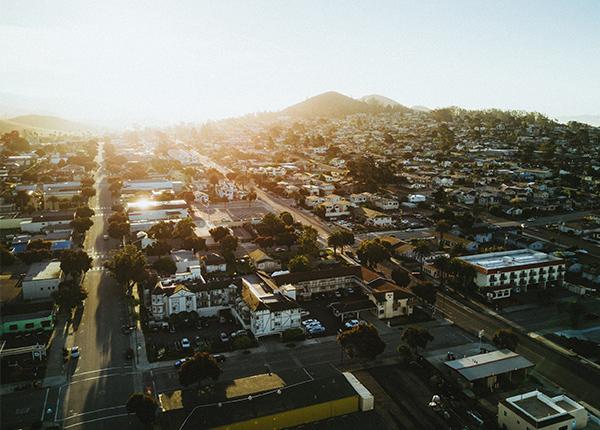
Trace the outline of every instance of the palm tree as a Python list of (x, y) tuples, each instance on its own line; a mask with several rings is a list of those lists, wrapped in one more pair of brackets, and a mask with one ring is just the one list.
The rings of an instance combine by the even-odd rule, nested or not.
[(434, 267), (435, 267), (440, 270), (441, 274), (440, 278), (441, 280), (441, 286), (443, 290), (445, 286), (445, 276), (447, 272), (449, 267), (450, 259), (445, 255), (440, 255), (435, 259), (433, 263)]
[(449, 221), (444, 219), (439, 221), (438, 222), (435, 227), (435, 231), (439, 233), (440, 233), (440, 241), (442, 244), (442, 248), (443, 246), (443, 235), (449, 231), (450, 231), (451, 227), (451, 225)]
[(462, 290), (465, 297), (469, 291), (468, 290), (477, 274), (476, 268), (472, 265), (463, 261), (458, 258), (454, 258), (450, 261), (449, 268), (449, 272), (453, 274), (457, 286)]
[(54, 209), (54, 203), (58, 202), (59, 200), (57, 196), (53, 195), (52, 195), (48, 197), (47, 201), (50, 203), (51, 203), (51, 209)]
[(424, 239), (418, 239), (414, 238), (410, 240), (410, 244), (414, 246), (413, 253), (421, 263), (421, 272), (422, 274), (424, 263), (424, 258), (431, 256), (431, 250), (429, 246), (429, 242)]

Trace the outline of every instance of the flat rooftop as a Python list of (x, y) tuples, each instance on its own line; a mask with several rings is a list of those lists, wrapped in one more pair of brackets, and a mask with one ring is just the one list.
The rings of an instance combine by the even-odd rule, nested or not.
[(51, 261), (47, 262), (43, 262), (33, 263), (30, 267), (23, 281), (33, 281), (59, 278), (61, 273), (60, 265), (60, 261)]
[(509, 251), (460, 257), (459, 258), (464, 261), (488, 270), (511, 267), (528, 266), (533, 264), (548, 263), (555, 263), (560, 264), (563, 260), (552, 255), (528, 249), (520, 249), (522, 250)]
[(520, 355), (508, 350), (500, 350), (446, 362), (443, 364), (456, 371), (469, 381), (473, 381), (495, 375), (507, 373), (512, 371), (534, 367), (534, 364)]
[(537, 420), (538, 420), (552, 416), (562, 413), (562, 412), (553, 407), (549, 404), (543, 401), (537, 396), (533, 396), (531, 397), (527, 397), (512, 403), (521, 408)]

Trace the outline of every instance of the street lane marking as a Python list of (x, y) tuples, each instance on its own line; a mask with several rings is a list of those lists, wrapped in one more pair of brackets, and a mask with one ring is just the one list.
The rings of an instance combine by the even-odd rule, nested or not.
[(42, 410), (42, 414), (40, 420), (41, 421), (45, 420), (44, 419), (44, 416), (46, 412), (46, 407), (49, 394), (49, 392), (50, 388), (47, 388), (47, 390), (44, 402), (44, 406)]
[(106, 371), (118, 370), (122, 368), (120, 367), (114, 367), (110, 368), (106, 368), (89, 371), (77, 374), (73, 376), (80, 376), (92, 373), (94, 373)]
[(90, 423), (103, 420), (115, 418), (124, 416), (128, 416), (131, 414), (126, 413), (124, 414), (120, 414), (103, 417), (87, 421), (84, 421), (66, 426), (64, 428), (66, 429), (79, 426)]
[(116, 374), (105, 375), (89, 378), (77, 381), (72, 381), (67, 385), (72, 385), (72, 384), (94, 380), (111, 377), (114, 376), (122, 376), (131, 375), (139, 373), (140, 372), (130, 372), (126, 373)]

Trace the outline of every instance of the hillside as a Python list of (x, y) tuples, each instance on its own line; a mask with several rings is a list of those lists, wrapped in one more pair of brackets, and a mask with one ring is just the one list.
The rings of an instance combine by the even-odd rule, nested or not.
[(10, 120), (4, 120), (0, 119), (0, 134), (8, 133), (15, 130), (21, 132), (24, 130), (27, 130), (31, 132), (35, 132), (41, 135), (45, 135), (50, 134), (54, 132), (54, 130), (37, 127), (33, 127), (26, 124), (19, 123), (13, 122)]
[(280, 114), (295, 117), (342, 117), (358, 113), (373, 113), (378, 109), (364, 102), (353, 99), (336, 92), (327, 92), (322, 94), (312, 97), (304, 101), (291, 106), (281, 111)]
[(53, 131), (68, 132), (77, 133), (82, 132), (93, 131), (96, 129), (91, 126), (67, 120), (59, 117), (38, 115), (25, 115), (7, 119), (8, 122), (19, 124), (28, 129), (43, 129)]
[(364, 96), (359, 99), (358, 100), (374, 106), (383, 107), (389, 106), (396, 107), (404, 107), (403, 105), (394, 100), (384, 96), (378, 95), (373, 94), (373, 95)]

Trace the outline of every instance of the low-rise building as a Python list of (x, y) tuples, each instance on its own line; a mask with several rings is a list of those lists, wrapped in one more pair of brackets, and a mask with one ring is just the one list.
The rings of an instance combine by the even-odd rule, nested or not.
[(507, 251), (459, 257), (462, 261), (473, 265), (477, 272), (474, 282), (487, 296), (488, 300), (493, 300), (510, 297), (512, 292), (526, 291), (530, 288), (542, 288), (562, 286), (565, 272), (566, 261), (555, 256), (527, 249)]
[(188, 215), (189, 204), (183, 200), (172, 200), (170, 201), (148, 201), (128, 203), (126, 212), (130, 221), (141, 220), (162, 220), (186, 218)]
[(38, 262), (31, 265), (22, 283), (23, 299), (28, 300), (36, 300), (43, 299), (50, 300), (52, 292), (57, 291), (60, 283), (64, 280), (64, 274), (60, 267), (60, 261), (48, 261), (44, 262)]
[(206, 256), (205, 256), (202, 262), (207, 272), (210, 273), (219, 272), (219, 271), (223, 272), (227, 270), (226, 265), (226, 260), (221, 256), (217, 254), (212, 253)]
[(275, 259), (271, 257), (260, 249), (256, 249), (255, 251), (251, 252), (248, 256), (250, 260), (254, 266), (257, 270), (261, 270), (267, 272), (272, 272), (281, 269), (282, 265), (281, 261)]
[(554, 430), (583, 429), (587, 427), (588, 421), (588, 413), (583, 406), (564, 395), (550, 397), (536, 390), (528, 393), (510, 397), (498, 403), (498, 426), (503, 429), (510, 430), (535, 429)]

